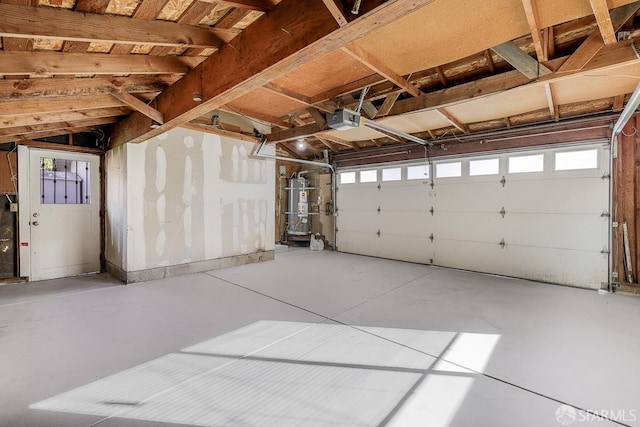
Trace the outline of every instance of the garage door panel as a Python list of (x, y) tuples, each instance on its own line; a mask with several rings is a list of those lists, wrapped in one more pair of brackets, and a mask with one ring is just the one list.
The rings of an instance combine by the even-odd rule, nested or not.
[(340, 211), (336, 219), (337, 226), (339, 230), (343, 230), (363, 232), (371, 232), (375, 233), (379, 228), (379, 215), (375, 212), (347, 211)]
[(353, 184), (351, 185), (339, 187), (338, 194), (338, 207), (340, 210), (359, 209), (366, 209), (378, 206), (379, 193), (376, 187), (366, 186), (359, 184)]
[[(603, 247), (603, 241), (606, 237), (607, 220), (598, 215), (552, 214), (507, 214), (504, 219), (503, 236), (508, 243), (553, 248), (582, 250), (586, 249), (600, 251)], [(527, 228), (521, 225), (527, 223)], [(592, 229), (596, 232), (588, 232)]]
[[(514, 245), (506, 245), (504, 253), (507, 268), (503, 274), (527, 279), (595, 289), (599, 289), (602, 283), (607, 281), (607, 256), (597, 252), (568, 250), (553, 248), (541, 248), (537, 250), (533, 250), (529, 247)], [(548, 267), (541, 270), (540, 265)]]
[(380, 202), (389, 207), (400, 206), (410, 209), (421, 209), (428, 205), (428, 194), (430, 187), (426, 185), (424, 186), (412, 186), (400, 187), (402, 186), (386, 187), (383, 186), (380, 192)]
[(430, 213), (426, 212), (406, 211), (382, 211), (380, 218), (380, 227), (385, 233), (389, 233), (409, 236), (414, 235), (422, 236), (426, 237), (431, 233), (434, 226), (434, 220)]
[(342, 252), (373, 256), (380, 256), (381, 253), (379, 249), (379, 239), (376, 234), (370, 233), (338, 230), (337, 235), (337, 243), (338, 249)]
[(460, 212), (446, 213), (436, 212), (434, 226), (435, 230), (434, 235), (439, 238), (488, 242), (499, 242), (501, 238), (502, 217), (497, 213), (466, 213)]
[[(476, 271), (590, 288), (599, 288), (607, 279), (608, 260), (607, 256), (609, 217), (601, 215), (608, 210), (609, 180), (602, 178), (607, 168), (606, 160), (608, 153), (599, 145), (591, 143), (562, 148), (535, 149), (511, 154), (492, 155), (485, 158), (499, 159), (500, 175), (482, 176), (469, 176), (471, 159), (462, 159), (462, 177), (434, 178), (435, 188), (420, 182), (403, 180), (390, 183), (382, 182), (380, 191), (372, 184), (361, 188), (356, 184), (346, 193), (338, 192), (338, 205), (341, 209), (337, 224), (341, 230), (347, 227), (346, 233), (339, 232), (338, 243), (339, 250), (369, 255), (425, 263)], [(595, 148), (599, 150), (599, 169), (554, 171), (556, 153)], [(541, 153), (544, 157), (544, 172), (509, 173), (507, 171), (511, 157), (532, 155), (539, 160)], [(439, 162), (452, 163), (451, 158), (434, 162), (436, 171)], [(352, 198), (345, 204), (342, 200), (347, 195)], [(529, 166), (521, 161), (518, 167), (525, 168)], [(505, 183), (500, 182), (504, 175)]]
[(504, 199), (503, 188), (500, 183), (478, 183), (470, 182), (453, 185), (450, 184), (442, 185), (436, 182), (434, 199), (437, 205), (448, 210), (461, 211), (472, 209), (476, 211), (481, 211), (490, 209), (497, 205), (501, 205)]
[(434, 264), (436, 265), (488, 273), (502, 271), (500, 253), (501, 249), (499, 243), (477, 242), (465, 240), (445, 239), (436, 237), (434, 240), (435, 247), (434, 254)]
[(394, 235), (382, 232), (380, 239), (380, 244), (385, 258), (428, 264), (433, 258), (433, 246), (430, 240), (426, 237), (399, 235)]
[[(580, 180), (562, 180), (558, 181), (546, 180), (512, 182), (507, 184), (505, 208), (517, 212), (575, 213), (580, 212), (602, 213), (604, 205), (602, 201), (608, 199), (609, 183), (599, 178), (591, 178)], [(544, 188), (544, 200), (532, 196), (540, 193), (541, 188)]]

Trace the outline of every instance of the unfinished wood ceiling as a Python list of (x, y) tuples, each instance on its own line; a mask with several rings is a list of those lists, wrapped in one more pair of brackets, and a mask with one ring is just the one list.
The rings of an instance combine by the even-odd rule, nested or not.
[[(411, 0), (304, 0), (239, 0), (233, 1), (141, 0), (0, 0), (0, 143), (99, 129), (109, 136), (109, 147), (145, 140), (180, 125), (251, 140), (253, 122), (256, 128), (272, 127), (266, 138), (280, 147), (279, 153), (300, 158), (317, 158), (325, 147), (334, 152), (406, 142), (399, 137), (365, 128), (337, 132), (326, 127), (325, 114), (341, 108), (356, 108), (360, 94), (367, 89), (361, 113), (392, 128), (434, 141), (449, 135), (461, 135), (623, 109), (626, 98), (640, 81), (640, 61), (635, 44), (640, 34), (640, 23), (636, 18), (640, 3), (627, 0)], [(250, 125), (236, 126), (218, 120), (233, 113)]]

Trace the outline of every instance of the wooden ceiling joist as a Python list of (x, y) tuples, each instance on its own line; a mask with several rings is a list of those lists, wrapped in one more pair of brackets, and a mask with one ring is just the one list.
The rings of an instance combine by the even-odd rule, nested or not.
[(123, 117), (132, 111), (127, 107), (117, 107), (115, 108), (98, 109), (66, 112), (49, 112), (42, 114), (37, 114), (13, 116), (0, 116), (0, 127), (11, 127), (30, 126), (47, 123), (69, 122), (70, 123), (94, 118), (109, 117)]
[[(301, 94), (295, 92), (273, 82), (265, 84), (264, 88), (283, 96), (287, 98), (309, 107), (313, 107), (321, 109), (327, 108), (321, 105), (315, 106), (314, 105), (309, 98)], [(333, 110), (326, 110), (326, 112), (333, 112)]]
[(397, 93), (392, 93), (386, 96), (384, 100), (382, 105), (378, 111), (378, 116), (382, 117), (388, 115), (398, 98), (400, 94), (396, 92)]
[(30, 115), (34, 114), (97, 109), (120, 107), (126, 104), (110, 95), (97, 95), (95, 96), (61, 97), (49, 98), (34, 98), (4, 101), (0, 102), (0, 116)]
[(619, 95), (615, 97), (614, 98), (612, 109), (614, 112), (618, 112), (622, 110), (624, 106), (625, 96), (626, 95)]
[(92, 131), (97, 127), (93, 126), (79, 127), (74, 126), (70, 126), (70, 127), (62, 129), (51, 131), (36, 132), (22, 135), (20, 138), (13, 136), (0, 137), (0, 143), (4, 143), (9, 142), (18, 141), (21, 139), (30, 139), (43, 138), (62, 135), (69, 134)]
[(522, 0), (522, 2), (532, 38), (532, 40), (536, 50), (536, 54), (539, 62), (545, 62), (548, 60), (547, 53), (543, 46), (541, 31), (540, 20), (538, 14), (538, 8), (536, 0)]
[(333, 16), (336, 21), (340, 27), (345, 27), (348, 23), (345, 12), (343, 2), (340, 0), (323, 0), (327, 8)]
[(554, 97), (553, 89), (551, 83), (545, 83), (544, 86), (545, 93), (547, 100), (550, 114), (553, 119), (557, 121), (559, 118), (559, 110)]
[[(400, 18), (434, 1), (432, 0), (389, 0), (372, 11), (361, 16), (345, 26), (340, 28), (324, 3), (318, 0), (307, 2), (301, 8), (298, 0), (283, 0), (266, 15), (250, 26), (230, 44), (224, 46), (169, 88), (158, 97), (158, 110), (163, 113), (165, 124), (157, 129), (149, 129), (149, 118), (137, 112), (113, 127), (110, 143), (115, 146), (128, 142), (141, 142), (226, 104), (316, 58), (340, 48), (370, 32)], [(198, 91), (203, 94), (203, 102), (196, 102), (184, 95)], [(203, 86), (202, 82), (207, 80), (209, 76), (216, 76), (215, 84)]]
[(334, 143), (348, 147), (356, 150), (360, 149), (360, 148), (357, 143), (352, 141), (348, 141), (330, 134), (326, 133), (325, 133), (321, 135), (321, 138)]
[(0, 51), (0, 75), (75, 75), (80, 74), (84, 75), (161, 74), (184, 74), (201, 62), (203, 58), (183, 57), (163, 57), (140, 55), (128, 55), (90, 54), (47, 52), (16, 52)]
[(164, 122), (162, 114), (151, 106), (132, 95), (126, 92), (113, 90), (112, 96), (126, 105), (150, 118), (159, 124), (161, 124)]
[[(412, 112), (432, 110), (462, 103), (477, 97), (482, 97), (516, 88), (527, 84), (532, 87), (576, 77), (582, 76), (595, 71), (602, 71), (614, 69), (627, 65), (640, 63), (639, 59), (631, 45), (638, 40), (631, 40), (604, 47), (582, 70), (571, 73), (557, 73), (549, 74), (536, 81), (530, 81), (518, 71), (513, 71), (462, 84), (446, 89), (425, 94), (420, 97), (402, 100), (397, 102), (389, 115), (397, 115)], [(550, 61), (550, 66), (554, 68), (564, 62), (567, 58), (558, 58)]]
[(616, 43), (616, 37), (614, 28), (612, 24), (612, 20), (608, 9), (607, 0), (589, 0), (596, 19), (601, 35), (605, 45)]
[(246, 110), (246, 109), (231, 105), (226, 105), (219, 107), (220, 110), (239, 115), (247, 118), (254, 119), (260, 122), (270, 125), (285, 129), (290, 127), (284, 120), (261, 113), (253, 111)]
[(271, 8), (271, 3), (266, 0), (201, 0), (206, 2), (219, 4), (223, 6), (239, 8), (248, 10), (252, 10), (265, 12)]
[(435, 110), (443, 117), (453, 126), (460, 131), (465, 134), (469, 134), (469, 129), (467, 125), (461, 122), (448, 111), (444, 108), (439, 108)]
[[(605, 45), (600, 31), (594, 31), (574, 52), (567, 60), (557, 71), (559, 73), (565, 73), (574, 72), (580, 70), (595, 57), (598, 53)], [(640, 8), (640, 1), (635, 2), (619, 7), (612, 11), (610, 15), (613, 28), (617, 31), (628, 21), (631, 19)]]
[(356, 44), (351, 45), (343, 48), (343, 51), (369, 68), (414, 96), (419, 96), (423, 93), (416, 87), (386, 65), (372, 54)]
[[(155, 20), (160, 12), (168, 2), (168, 0), (142, 0), (135, 9), (132, 15), (132, 19)], [(134, 47), (133, 45), (117, 44), (112, 47), (110, 53), (112, 54), (125, 55), (130, 53)]]
[(238, 32), (233, 30), (226, 30), (187, 25), (161, 20), (138, 20), (127, 17), (75, 12), (60, 8), (28, 7), (0, 3), (0, 35), (8, 37), (29, 38), (37, 38), (85, 42), (99, 42), (137, 45), (141, 44), (165, 46), (205, 48), (218, 47), (234, 38)]
[(515, 43), (510, 41), (511, 42), (506, 42), (492, 48), (492, 50), (502, 57), (506, 61), (528, 78), (531, 79), (535, 79), (552, 72), (547, 67), (541, 64), (518, 47)]
[(76, 127), (86, 127), (103, 125), (113, 123), (117, 121), (118, 117), (110, 116), (112, 117), (107, 117), (82, 120), (71, 122), (58, 122), (16, 127), (6, 127), (0, 128), (0, 137), (14, 136), (30, 134), (41, 132), (47, 132)]
[(93, 95), (111, 93), (114, 89), (125, 91), (129, 93), (153, 93), (160, 92), (178, 79), (176, 76), (159, 76), (100, 77), (71, 79), (56, 79), (52, 78), (44, 79), (0, 80), (0, 102), (4, 100), (34, 97), (76, 96), (85, 95)]

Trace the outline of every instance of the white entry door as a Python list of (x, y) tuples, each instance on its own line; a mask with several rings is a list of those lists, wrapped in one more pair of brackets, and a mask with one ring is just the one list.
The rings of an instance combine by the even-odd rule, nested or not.
[(99, 157), (95, 155), (81, 154), (35, 149), (29, 149), (29, 219), (30, 241), (30, 280), (43, 280), (100, 271), (100, 212)]
[(339, 251), (429, 264), (597, 289), (607, 282), (609, 215), (608, 211), (609, 189), (608, 153), (602, 142), (567, 147), (436, 160), (431, 166), (425, 162), (341, 171), (338, 195), (337, 244)]

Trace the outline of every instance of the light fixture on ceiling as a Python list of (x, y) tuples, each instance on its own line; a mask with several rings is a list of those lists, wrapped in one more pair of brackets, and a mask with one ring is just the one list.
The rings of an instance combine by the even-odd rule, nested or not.
[(193, 92), (193, 98), (192, 98), (194, 102), (202, 102), (203, 100), (203, 96), (202, 92)]
[(297, 144), (297, 148), (302, 149), (304, 149), (305, 148), (304, 139), (298, 139)]
[(160, 127), (160, 123), (155, 120), (152, 120), (152, 122), (150, 126), (151, 129), (156, 129)]

